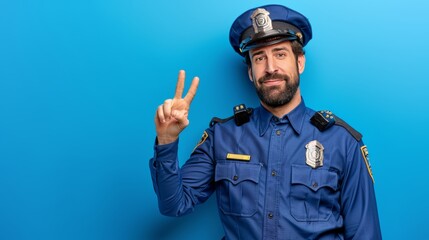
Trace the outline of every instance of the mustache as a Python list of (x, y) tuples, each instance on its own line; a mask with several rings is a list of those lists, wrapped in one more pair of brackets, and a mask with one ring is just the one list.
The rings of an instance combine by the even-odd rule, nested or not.
[(280, 79), (281, 79), (287, 82), (289, 81), (289, 77), (286, 75), (281, 74), (277, 73), (272, 73), (274, 74), (266, 74), (260, 78), (258, 80), (259, 83), (263, 83), (269, 80)]

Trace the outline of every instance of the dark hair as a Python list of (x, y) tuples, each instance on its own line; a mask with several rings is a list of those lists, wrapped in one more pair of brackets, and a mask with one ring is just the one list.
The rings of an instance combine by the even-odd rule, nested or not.
[[(298, 56), (303, 55), (305, 55), (305, 51), (302, 46), (300, 42), (299, 44), (299, 41), (295, 40), (290, 42), (292, 43), (291, 44), (292, 50), (295, 56), (295, 59), (298, 59)], [(248, 51), (247, 54), (245, 56), (245, 62), (249, 67), (251, 63), (250, 56), (250, 55)]]

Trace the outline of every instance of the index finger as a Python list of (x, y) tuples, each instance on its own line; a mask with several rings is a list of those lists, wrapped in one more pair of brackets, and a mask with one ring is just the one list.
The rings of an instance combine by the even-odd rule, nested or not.
[(174, 98), (177, 99), (181, 99), (184, 87), (185, 76), (185, 72), (184, 70), (180, 70), (178, 76), (178, 80), (176, 85), (176, 89)]
[(187, 93), (184, 99), (188, 104), (190, 104), (195, 96), (196, 94), (197, 89), (199, 84), (199, 78), (195, 76), (191, 84), (190, 88)]

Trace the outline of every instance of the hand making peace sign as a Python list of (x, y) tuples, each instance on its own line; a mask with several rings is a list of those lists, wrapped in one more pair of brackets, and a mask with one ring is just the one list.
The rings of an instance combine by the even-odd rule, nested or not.
[(188, 116), (190, 105), (196, 93), (198, 87), (199, 81), (199, 77), (194, 77), (190, 87), (185, 97), (182, 98), (184, 88), (185, 78), (185, 70), (180, 70), (179, 72), (177, 84), (174, 98), (165, 100), (163, 104), (158, 107), (155, 117), (155, 123), (158, 141), (159, 145), (171, 143), (176, 140), (181, 132), (187, 127), (189, 123)]

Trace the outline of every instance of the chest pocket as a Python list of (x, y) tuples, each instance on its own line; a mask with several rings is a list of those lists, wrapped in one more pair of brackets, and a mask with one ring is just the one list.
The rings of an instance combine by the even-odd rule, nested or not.
[(293, 165), (292, 168), (290, 200), (291, 208), (291, 215), (298, 221), (327, 221), (332, 214), (334, 206), (338, 204), (339, 197), (338, 186), (338, 175), (336, 172), (321, 168), (313, 169), (309, 166)]
[(234, 163), (218, 163), (216, 166), (215, 178), (217, 199), (219, 207), (224, 214), (237, 216), (248, 217), (254, 215), (257, 210), (259, 197), (258, 185), (261, 167), (259, 164), (239, 163), (232, 162)]

